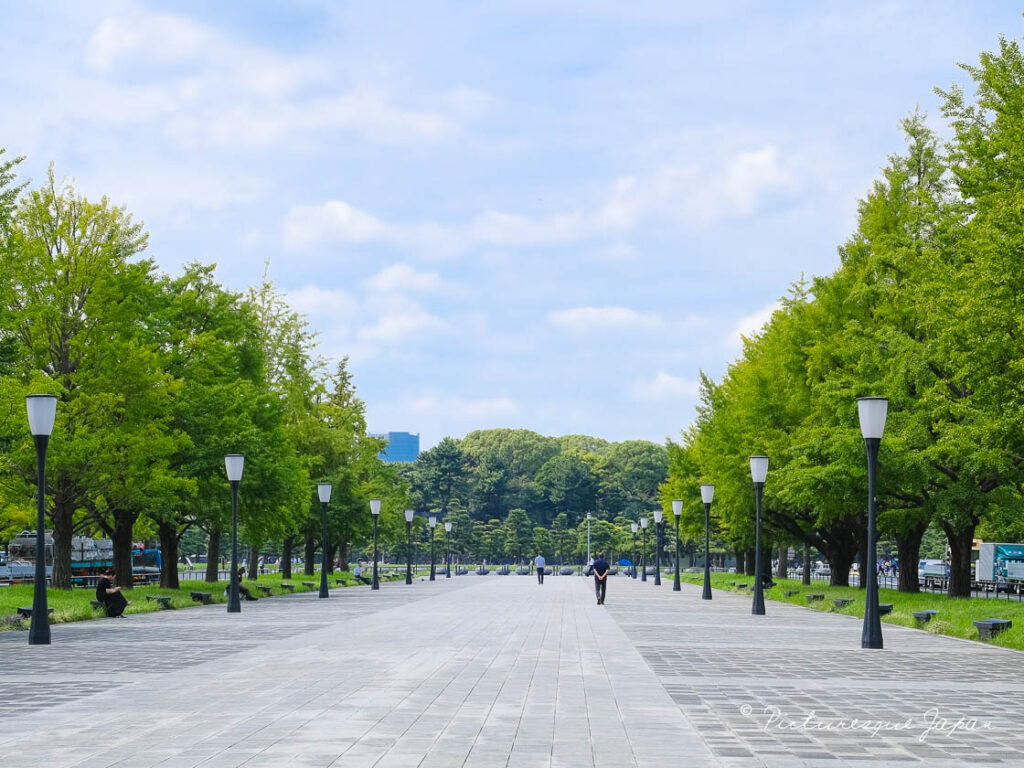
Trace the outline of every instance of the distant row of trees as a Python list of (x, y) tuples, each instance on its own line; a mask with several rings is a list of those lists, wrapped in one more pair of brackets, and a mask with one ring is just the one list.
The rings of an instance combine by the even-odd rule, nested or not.
[[(888, 396), (891, 410), (880, 453), (879, 529), (897, 544), (902, 591), (917, 591), (916, 565), (923, 536), (930, 526), (942, 530), (950, 551), (949, 596), (969, 595), (972, 539), (1024, 540), (1024, 119), (1024, 58), (1017, 42), (1001, 40), (998, 52), (982, 54), (978, 66), (964, 66), (977, 88), (972, 101), (957, 86), (941, 93), (951, 139), (943, 144), (917, 112), (903, 122), (907, 150), (893, 156), (860, 205), (856, 230), (839, 250), (841, 265), (832, 275), (797, 282), (761, 333), (745, 341), (743, 353), (719, 382), (704, 377), (697, 421), (669, 451), (670, 478), (662, 487), (662, 503), (674, 497), (695, 500), (702, 480), (718, 485), (713, 512), (718, 534), (742, 556), (753, 549), (753, 503), (747, 456), (764, 453), (772, 459), (765, 494), (765, 528), (771, 545), (809, 545), (829, 559), (833, 583), (845, 585), (853, 559), (866, 560), (866, 463), (856, 415), (856, 396)], [(688, 502), (686, 528), (693, 535), (704, 527), (700, 504)]]
[[(330, 546), (344, 562), (350, 543), (363, 543), (370, 532), (369, 497), (384, 499), (381, 527), (385, 538), (405, 538), (402, 510), (409, 505), (409, 486), (394, 467), (377, 460), (383, 442), (367, 435), (363, 408), (344, 360), (331, 372), (314, 356), (311, 330), (267, 280), (245, 292), (229, 291), (215, 281), (212, 266), (192, 262), (178, 275), (163, 274), (146, 254), (149, 242), (141, 224), (106, 198), (89, 201), (51, 173), (36, 190), (16, 182), (17, 162), (0, 151), (0, 535), (6, 540), (23, 528), (35, 528), (33, 448), (25, 417), (24, 396), (30, 392), (56, 393), (59, 404), (48, 460), (47, 515), (55, 539), (54, 587), (71, 588), (71, 537), (78, 533), (112, 538), (119, 582), (130, 587), (132, 541), (158, 538), (164, 557), (163, 586), (177, 586), (178, 541), (187, 530), (202, 529), (214, 553), (230, 533), (230, 505), (223, 458), (228, 452), (246, 455), (240, 506), (241, 535), (253, 563), (262, 546), (276, 540), (288, 556), (299, 543), (311, 554), (320, 535), (319, 512), (314, 483), (325, 479), (334, 485), (329, 517)], [(216, 579), (216, 558), (210, 558), (209, 578)]]
[(668, 463), (665, 447), (645, 441), (610, 442), (583, 435), (547, 437), (525, 429), (492, 429), (472, 432), (460, 440), (446, 436), (436, 447), (422, 453), (415, 462), (403, 466), (402, 473), (410, 482), (415, 509), (442, 515), (463, 514), (478, 523), (504, 519), (512, 511), (519, 510), (530, 525), (553, 529), (561, 515), (562, 527), (576, 527), (588, 512), (598, 519), (612, 520), (618, 517), (635, 520), (659, 506), (658, 487), (667, 475)]

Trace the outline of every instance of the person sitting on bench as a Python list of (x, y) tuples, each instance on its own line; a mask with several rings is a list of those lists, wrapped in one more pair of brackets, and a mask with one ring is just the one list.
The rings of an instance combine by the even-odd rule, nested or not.
[(353, 570), (353, 574), (356, 579), (364, 584), (370, 584), (372, 580), (362, 575), (362, 567), (361, 562), (358, 562)]
[(239, 595), (247, 601), (254, 601), (258, 599), (254, 596), (249, 588), (242, 584), (242, 579), (246, 569), (243, 567), (238, 568), (238, 585)]
[(96, 600), (103, 604), (107, 617), (122, 617), (125, 609), (129, 603), (121, 592), (122, 587), (114, 585), (115, 572), (110, 568), (106, 568), (101, 571), (96, 588)]

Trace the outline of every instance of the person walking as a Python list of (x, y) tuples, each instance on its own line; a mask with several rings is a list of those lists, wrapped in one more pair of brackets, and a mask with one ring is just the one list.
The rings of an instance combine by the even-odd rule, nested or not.
[(595, 581), (595, 590), (598, 605), (603, 605), (605, 601), (607, 582), (607, 578), (610, 572), (610, 565), (604, 557), (603, 553), (599, 553), (592, 567), (592, 571)]
[(534, 563), (537, 571), (538, 583), (542, 585), (544, 583), (544, 579), (546, 562), (541, 552), (539, 551)]

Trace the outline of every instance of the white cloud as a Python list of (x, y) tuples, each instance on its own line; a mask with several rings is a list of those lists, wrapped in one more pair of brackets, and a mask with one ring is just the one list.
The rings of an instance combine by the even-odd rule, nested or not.
[(635, 251), (621, 240), (621, 235), (649, 221), (685, 222), (709, 226), (724, 220), (753, 216), (772, 198), (799, 190), (801, 159), (785, 157), (776, 145), (765, 144), (755, 149), (738, 149), (697, 161), (669, 162), (642, 174), (615, 179), (604, 199), (590, 210), (563, 211), (539, 218), (498, 210), (486, 210), (464, 224), (446, 224), (435, 221), (387, 222), (340, 199), (291, 208), (284, 219), (283, 236), (286, 247), (303, 248), (321, 242), (358, 242), (373, 241), (447, 254), (478, 248), (544, 246), (598, 239), (611, 240), (594, 253), (598, 258), (631, 258)]
[(360, 328), (357, 335), (360, 341), (393, 343), (413, 340), (426, 335), (443, 331), (448, 327), (446, 322), (414, 303), (403, 303), (398, 305), (392, 304), (390, 309), (381, 313), (373, 325)]
[(661, 319), (657, 315), (640, 313), (628, 307), (604, 306), (606, 307), (581, 307), (551, 312), (548, 316), (549, 323), (577, 332), (613, 328), (652, 328), (661, 325)]
[(441, 279), (437, 272), (419, 271), (406, 264), (396, 264), (385, 268), (363, 281), (362, 286), (371, 293), (432, 293), (438, 291), (442, 285)]
[(742, 346), (743, 337), (749, 338), (760, 332), (764, 326), (771, 318), (774, 312), (782, 306), (778, 300), (752, 313), (741, 317), (724, 340), (727, 347), (738, 351)]
[(688, 399), (695, 397), (698, 393), (698, 387), (697, 382), (681, 377), (672, 375), (660, 370), (653, 378), (635, 380), (631, 389), (632, 396), (637, 400), (652, 401), (662, 401)]
[(344, 289), (325, 289), (312, 285), (307, 285), (299, 289), (286, 292), (285, 297), (290, 308), (300, 314), (326, 319), (332, 319), (336, 320), (340, 318), (350, 319), (356, 316), (359, 310), (359, 301)]

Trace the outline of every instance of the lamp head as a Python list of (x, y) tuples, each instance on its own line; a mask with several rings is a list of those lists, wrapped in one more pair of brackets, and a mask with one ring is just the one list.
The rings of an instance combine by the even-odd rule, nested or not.
[(713, 500), (715, 490), (715, 486), (712, 484), (701, 484), (701, 492), (702, 502), (705, 504), (711, 504)]
[(751, 456), (750, 461), (751, 475), (754, 483), (765, 483), (769, 462), (769, 458), (766, 456)]
[(404, 513), (406, 522), (410, 523), (413, 521), (415, 513), (413, 509), (406, 509)]
[(591, 520), (592, 516), (591, 513), (588, 512), (586, 516), (587, 521)]
[(653, 512), (655, 523), (660, 524), (663, 518), (663, 510), (658, 509)]
[(370, 509), (372, 515), (377, 516), (380, 514), (381, 506), (381, 499), (370, 499)]
[(640, 524), (641, 528), (646, 529), (648, 526), (648, 518), (644, 516), (640, 518)]
[(320, 502), (325, 504), (329, 502), (331, 497), (332, 487), (331, 483), (318, 483), (317, 486), (318, 495)]
[(681, 516), (683, 504), (682, 500), (678, 499), (674, 499), (672, 502), (672, 507), (674, 516), (678, 519)]
[(430, 528), (434, 528), (437, 524), (437, 520), (436, 516), (432, 515), (430, 515), (428, 520)]
[(225, 464), (227, 476), (230, 482), (240, 482), (243, 473), (244, 461), (244, 456), (240, 454), (230, 454), (225, 456)]
[(57, 396), (46, 394), (30, 394), (26, 398), (27, 415), (32, 436), (50, 436), (54, 426), (57, 402)]
[(884, 431), (887, 415), (888, 399), (881, 397), (863, 397), (857, 399), (859, 419), (862, 435), (865, 439), (881, 439)]
[(636, 533), (637, 532), (639, 527), (637, 522), (632, 522), (630, 525), (632, 533)]
[(450, 533), (452, 529), (452, 524), (449, 520), (444, 522), (444, 527), (446, 532)]

